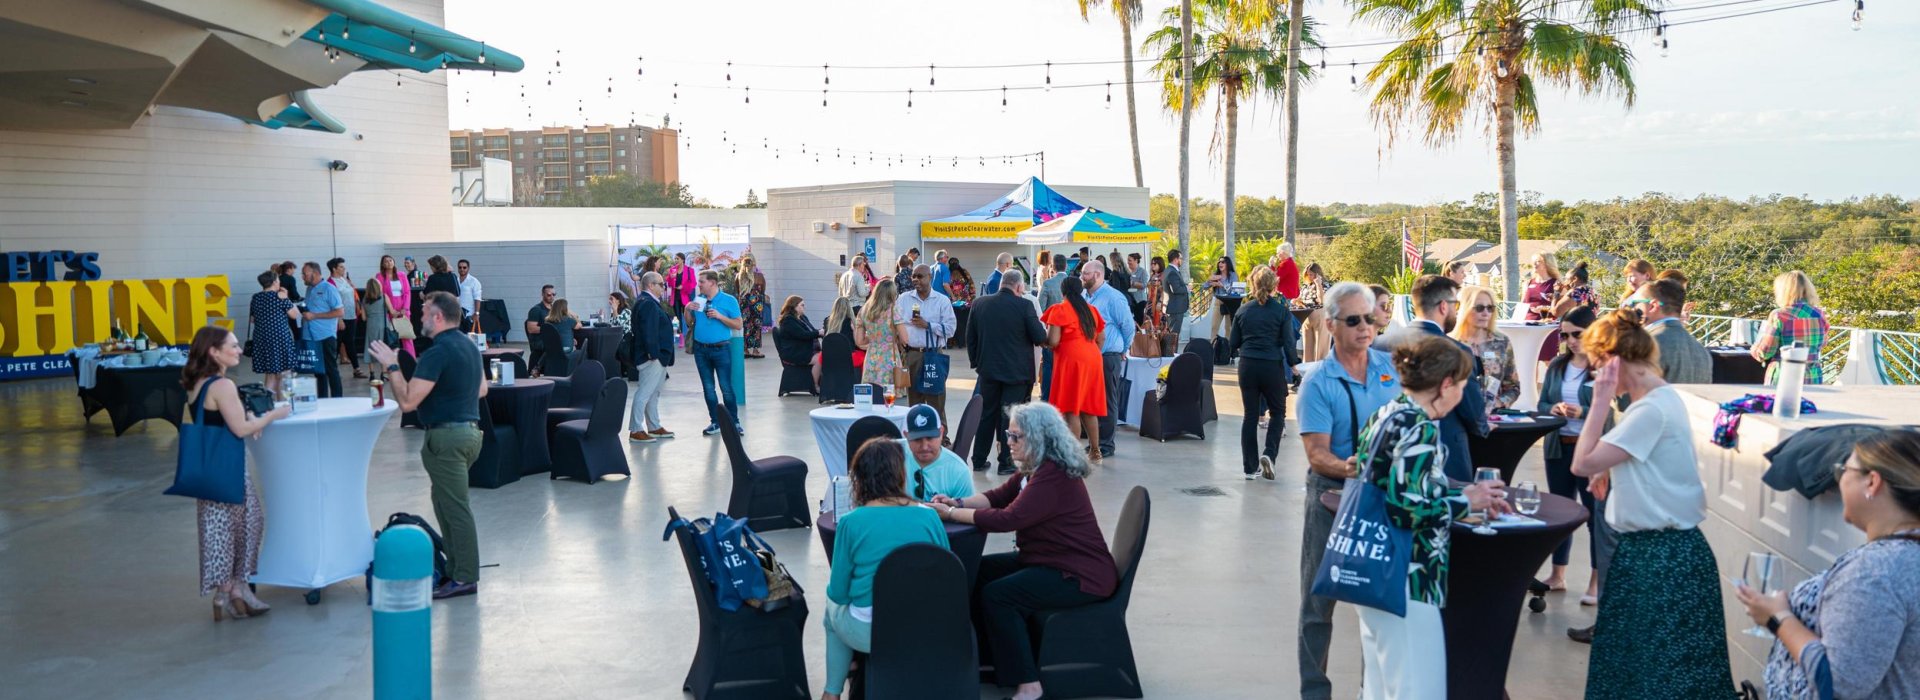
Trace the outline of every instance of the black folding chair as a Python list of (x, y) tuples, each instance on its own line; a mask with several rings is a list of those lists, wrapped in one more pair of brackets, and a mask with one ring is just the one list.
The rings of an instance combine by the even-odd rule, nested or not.
[(607, 378), (602, 384), (589, 418), (563, 422), (556, 427), (551, 449), (553, 460), (549, 480), (563, 477), (583, 480), (590, 484), (612, 475), (630, 475), (625, 454), (620, 443), (620, 430), (627, 397), (627, 383), (622, 377)]
[(865, 673), (855, 674), (851, 698), (870, 700), (977, 700), (979, 694), (977, 647), (971, 623), (968, 580), (962, 564), (953, 552), (932, 544), (918, 543), (899, 547), (885, 557), (875, 573), (871, 652), (861, 662)]
[(1191, 353), (1183, 353), (1174, 359), (1169, 371), (1164, 396), (1151, 391), (1143, 399), (1139, 435), (1164, 442), (1170, 438), (1189, 435), (1205, 439), (1201, 388), (1204, 383), (1201, 358)]
[(1214, 383), (1216, 378), (1214, 345), (1202, 339), (1194, 338), (1189, 341), (1184, 351), (1201, 357), (1203, 382), (1202, 387), (1202, 406), (1206, 422), (1218, 421), (1218, 414), (1214, 391)]
[(982, 396), (976, 393), (970, 399), (956, 427), (951, 448), (953, 452), (964, 460), (971, 458), (973, 445), (979, 429), (984, 407)]
[(720, 418), (721, 433), (729, 458), (733, 480), (727, 512), (730, 517), (747, 520), (750, 527), (759, 533), (794, 527), (812, 527), (811, 513), (806, 504), (805, 482), (808, 469), (804, 461), (796, 457), (781, 455), (754, 460), (748, 457), (743, 448), (734, 417), (724, 406), (715, 406)]
[(879, 416), (865, 416), (855, 421), (849, 428), (846, 439), (845, 452), (849, 464), (841, 466), (850, 472), (850, 465), (859, 448), (872, 438), (901, 439), (903, 436), (897, 425), (887, 418)]
[(480, 399), (479, 422), (483, 438), (481, 451), (475, 462), (469, 470), (469, 486), (479, 488), (497, 488), (517, 481), (520, 477), (521, 466), (519, 457), (521, 448), (514, 426), (497, 424), (493, 421), (488, 400), (484, 398)]
[(1129, 493), (1118, 520), (1111, 551), (1118, 576), (1114, 593), (1106, 600), (1074, 608), (1038, 611), (1034, 616), (1040, 679), (1048, 698), (1112, 697), (1141, 698), (1143, 694), (1125, 618), (1150, 523), (1150, 498), (1145, 488), (1136, 485)]
[(848, 403), (853, 400), (852, 387), (859, 381), (859, 372), (852, 362), (853, 342), (841, 334), (828, 334), (822, 340), (822, 363), (818, 397), (821, 403), (832, 402)]
[[(810, 700), (803, 637), (808, 611), (804, 598), (796, 598), (777, 610), (766, 612), (746, 606), (731, 612), (720, 609), (692, 535), (683, 529), (674, 531), (695, 597), (699, 620), (699, 635), (695, 655), (682, 688), (697, 700)], [(670, 519), (682, 519), (677, 510), (669, 506)]]

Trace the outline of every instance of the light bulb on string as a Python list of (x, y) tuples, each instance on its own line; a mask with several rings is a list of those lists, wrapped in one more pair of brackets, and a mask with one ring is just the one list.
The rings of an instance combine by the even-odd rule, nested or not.
[(823, 85), (830, 85), (830, 66), (823, 64)]
[(561, 50), (556, 48), (555, 53), (555, 61), (554, 65), (556, 69), (561, 68), (561, 62), (560, 58), (561, 54)]
[(409, 54), (413, 54), (417, 53), (417, 47), (415, 30), (409, 29), (409, 45), (408, 50)]
[(613, 78), (608, 76), (608, 84), (606, 90), (607, 93), (610, 97), (613, 93)]
[(1855, 0), (1855, 5), (1851, 15), (1851, 29), (1854, 31), (1860, 31), (1862, 27), (1864, 11), (1864, 0)]
[(636, 59), (637, 62), (636, 67), (636, 76), (644, 76), (644, 67), (643, 65), (644, 57), (637, 56)]
[(932, 63), (929, 66), (929, 83), (928, 83), (930, 87), (935, 85), (935, 67)]
[(1360, 89), (1357, 81), (1357, 62), (1353, 61), (1350, 61), (1350, 85), (1354, 91), (1358, 91)]
[(351, 20), (347, 20), (344, 25), (342, 33), (342, 40), (350, 40)]
[(822, 106), (823, 108), (828, 106), (828, 90), (824, 89), (822, 91)]
[(1001, 104), (1001, 111), (1003, 114), (1006, 110), (1007, 102), (1007, 89), (1003, 84), (1002, 92), (1003, 92)]
[(1320, 70), (1324, 72), (1327, 66), (1326, 59), (1326, 51), (1323, 46), (1320, 50), (1321, 58), (1320, 56), (1319, 66)]
[(677, 94), (678, 84), (677, 82), (673, 84), (672, 100), (677, 104)]
[(730, 83), (731, 81), (731, 68), (733, 62), (729, 61), (725, 63), (727, 67), (725, 77), (726, 81)]
[(1111, 81), (1106, 82), (1105, 109), (1110, 110), (1112, 105)]
[(1049, 92), (1051, 91), (1051, 60), (1045, 62), (1045, 84), (1044, 91)]
[(751, 88), (747, 87), (745, 90), (745, 95), (744, 104), (750, 104), (750, 92)]
[(480, 50), (477, 57), (477, 62), (480, 64), (487, 64), (486, 49), (483, 41), (480, 46)]
[(1501, 78), (1508, 77), (1509, 73), (1508, 61), (1504, 58), (1497, 59), (1496, 68), (1496, 75)]
[(911, 112), (913, 105), (913, 91), (910, 87), (907, 91), (907, 96), (906, 107), (909, 113)]

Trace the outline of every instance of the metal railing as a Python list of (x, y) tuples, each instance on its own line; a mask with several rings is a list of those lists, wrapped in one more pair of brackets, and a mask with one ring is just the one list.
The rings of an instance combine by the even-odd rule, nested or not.
[[(1884, 385), (1920, 385), (1920, 333), (1865, 329), (1832, 325), (1820, 354), (1827, 384)], [(1706, 346), (1720, 346), (1749, 343), (1760, 333), (1762, 320), (1726, 316), (1694, 315), (1689, 319), (1688, 330)], [(1501, 302), (1502, 319), (1512, 317), (1513, 302)]]

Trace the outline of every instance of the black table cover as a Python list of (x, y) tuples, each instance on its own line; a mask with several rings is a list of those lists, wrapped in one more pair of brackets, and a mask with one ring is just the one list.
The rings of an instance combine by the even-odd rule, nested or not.
[(1499, 469), (1502, 480), (1510, 483), (1517, 468), (1518, 463), (1540, 438), (1554, 433), (1567, 422), (1565, 418), (1549, 415), (1531, 414), (1534, 423), (1492, 423), (1489, 435), (1484, 438), (1468, 433), (1468, 443), (1474, 467), (1490, 467)]
[(623, 377), (618, 358), (618, 349), (625, 332), (617, 326), (600, 326), (586, 327), (576, 328), (576, 340), (584, 350), (586, 359), (600, 362), (606, 371), (606, 377)]
[[(1542, 526), (1498, 529), (1494, 535), (1476, 535), (1468, 524), (1456, 523), (1452, 526), (1447, 604), (1442, 610), (1447, 659), (1447, 697), (1451, 700), (1499, 700), (1505, 696), (1504, 684), (1512, 655), (1513, 642), (1529, 584), (1556, 546), (1589, 518), (1587, 509), (1570, 499), (1542, 492), (1540, 510), (1532, 516), (1545, 522)], [(1322, 494), (1322, 505), (1337, 512), (1340, 495), (1338, 490)]]
[(952, 348), (960, 348), (964, 347), (970, 314), (970, 305), (958, 305), (953, 308), (956, 319), (956, 324), (954, 333), (945, 347)]
[(492, 383), (488, 388), (487, 404), (493, 421), (497, 424), (513, 425), (520, 440), (522, 475), (533, 474), (549, 470), (551, 462), (547, 439), (546, 417), (554, 389), (553, 382), (543, 379), (517, 378), (511, 387)]
[(1319, 307), (1291, 307), (1290, 310), (1297, 322), (1304, 324), (1307, 320), (1315, 311), (1319, 310)]
[(523, 351), (514, 348), (494, 347), (480, 352), (486, 367), (491, 373), (491, 361), (497, 359), (502, 360), (514, 366), (516, 379), (530, 377)]
[[(943, 522), (949, 541), (949, 547), (964, 566), (969, 590), (977, 574), (979, 563), (982, 557), (987, 534), (974, 525), (954, 522)], [(818, 514), (815, 524), (822, 545), (831, 563), (837, 529), (836, 514), (829, 512)]]
[(1708, 348), (1713, 360), (1712, 375), (1712, 384), (1765, 384), (1765, 367), (1751, 356), (1749, 348), (1735, 347)]
[[(184, 388), (180, 385), (183, 367), (165, 367), (117, 368), (100, 367), (95, 370), (95, 387), (78, 389), (85, 417), (89, 419), (103, 409), (109, 413), (116, 437), (121, 435), (136, 422), (158, 417), (178, 427), (187, 401)], [(74, 372), (77, 381), (79, 368), (76, 362)]]

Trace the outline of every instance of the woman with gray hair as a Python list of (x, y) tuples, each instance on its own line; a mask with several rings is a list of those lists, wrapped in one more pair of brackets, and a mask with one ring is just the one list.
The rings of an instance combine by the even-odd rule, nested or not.
[(1015, 700), (1033, 700), (1043, 695), (1027, 622), (1028, 615), (1040, 610), (1068, 608), (1096, 602), (1111, 595), (1116, 585), (1117, 571), (1082, 480), (1092, 470), (1085, 453), (1056, 408), (1047, 403), (1035, 402), (1015, 406), (1005, 435), (1019, 474), (993, 490), (963, 499), (935, 496), (934, 507), (944, 520), (974, 524), (986, 532), (1015, 532), (1019, 552), (988, 555), (980, 563), (973, 596), (975, 627), (987, 631), (999, 684), (1017, 687)]

